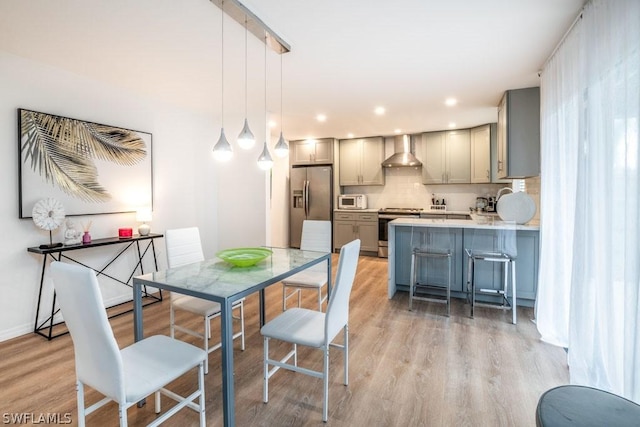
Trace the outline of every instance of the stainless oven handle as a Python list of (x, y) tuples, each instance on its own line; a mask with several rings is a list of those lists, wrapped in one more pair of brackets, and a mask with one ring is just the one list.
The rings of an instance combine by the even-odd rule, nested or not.
[(412, 214), (406, 215), (401, 215), (383, 214), (379, 214), (378, 218), (381, 219), (391, 219), (410, 218), (420, 218), (419, 214), (417, 215)]

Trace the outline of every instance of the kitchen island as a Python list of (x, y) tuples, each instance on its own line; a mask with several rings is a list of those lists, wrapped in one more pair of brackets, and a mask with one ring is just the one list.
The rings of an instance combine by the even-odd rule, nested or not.
[[(444, 233), (448, 236), (452, 245), (452, 274), (451, 293), (453, 297), (466, 298), (467, 258), (464, 249), (469, 248), (474, 237), (490, 239), (499, 231), (509, 227), (503, 221), (491, 221), (483, 225), (472, 220), (402, 218), (389, 222), (389, 231), (388, 298), (392, 298), (397, 290), (409, 291), (410, 278), (412, 241), (423, 236), (441, 239)], [(538, 224), (516, 225), (517, 255), (516, 277), (518, 294), (517, 304), (531, 307), (535, 303), (537, 284), (539, 256), (539, 225)], [(494, 263), (482, 263), (476, 267), (476, 280), (480, 287), (498, 289), (501, 285), (502, 269)], [(429, 272), (418, 271), (419, 276), (428, 276), (428, 280), (442, 281), (446, 274), (446, 268), (436, 267)]]

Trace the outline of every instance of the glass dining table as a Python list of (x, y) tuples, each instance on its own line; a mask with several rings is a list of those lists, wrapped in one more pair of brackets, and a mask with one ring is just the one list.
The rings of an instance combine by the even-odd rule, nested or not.
[(285, 278), (316, 264), (327, 261), (328, 271), (328, 292), (331, 293), (331, 253), (271, 247), (272, 255), (251, 267), (236, 267), (218, 258), (212, 258), (204, 261), (134, 277), (133, 282), (134, 334), (136, 342), (143, 339), (142, 288), (147, 286), (217, 302), (221, 305), (221, 342), (223, 410), (224, 426), (235, 426), (235, 408), (233, 370), (233, 344), (232, 305), (235, 301), (259, 291), (260, 326), (265, 324), (265, 288), (279, 282)]

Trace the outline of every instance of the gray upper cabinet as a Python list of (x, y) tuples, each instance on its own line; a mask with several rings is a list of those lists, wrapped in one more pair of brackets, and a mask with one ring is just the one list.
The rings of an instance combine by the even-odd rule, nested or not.
[(540, 91), (538, 87), (510, 90), (505, 93), (498, 108), (498, 121), (497, 178), (525, 178), (539, 175), (540, 171)]
[(490, 150), (491, 136), (490, 125), (485, 125), (470, 129), (471, 164), (471, 183), (487, 183), (491, 182), (491, 154)]
[(331, 164), (333, 163), (333, 152), (334, 138), (324, 138), (326, 139), (310, 140), (302, 140), (290, 141), (290, 165)]
[(384, 138), (380, 137), (369, 137), (367, 138), (339, 140), (339, 149), (340, 153), (339, 162), (339, 186), (345, 186), (368, 185), (385, 185), (384, 174), (381, 164), (384, 159)]
[(471, 165), (470, 130), (462, 130), (424, 133), (422, 136), (422, 159), (423, 163), (422, 172), (422, 180), (423, 184), (450, 184), (471, 183)]

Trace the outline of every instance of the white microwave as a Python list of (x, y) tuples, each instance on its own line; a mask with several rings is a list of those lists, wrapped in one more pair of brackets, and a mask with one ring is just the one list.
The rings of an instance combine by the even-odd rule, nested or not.
[(338, 195), (338, 209), (367, 209), (367, 196), (362, 194), (352, 194), (348, 195)]

